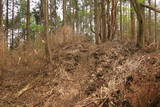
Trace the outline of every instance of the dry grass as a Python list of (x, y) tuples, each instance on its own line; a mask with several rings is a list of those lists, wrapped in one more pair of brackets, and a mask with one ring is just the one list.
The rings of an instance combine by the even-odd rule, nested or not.
[(51, 47), (58, 46), (56, 45), (61, 45), (65, 43), (72, 42), (80, 42), (84, 40), (85, 40), (83, 36), (76, 33), (71, 29), (72, 28), (68, 26), (65, 26), (57, 28), (55, 31), (50, 32), (51, 37), (50, 35), (50, 41)]
[[(41, 67), (45, 64), (46, 57), (45, 56), (45, 42), (42, 38), (41, 34), (37, 33), (36, 35), (36, 39), (37, 40), (33, 41), (26, 42), (22, 44), (21, 43), (19, 47), (13, 50), (8, 50), (5, 45), (3, 35), (4, 35), (1, 30), (0, 37), (0, 58), (1, 56), (0, 63), (0, 69), (4, 69), (8, 70), (11, 69), (24, 67), (31, 70), (37, 69)], [(63, 44), (74, 42), (79, 42), (84, 40), (84, 37), (81, 36), (73, 32), (73, 30), (68, 26), (62, 26), (64, 27), (60, 27), (55, 30), (51, 32), (50, 31), (49, 39), (51, 50), (52, 50), (59, 46)]]
[[(36, 41), (32, 42), (31, 41), (20, 46), (16, 49), (11, 51), (6, 51), (5, 56), (6, 60), (6, 64), (3, 64), (3, 67), (7, 69), (11, 69), (11, 72), (5, 73), (2, 86), (3, 90), (0, 90), (0, 105), (13, 105), (18, 106), (18, 105), (46, 107), (50, 106), (57, 107), (62, 107), (69, 106), (80, 107), (84, 106), (91, 107), (100, 107), (118, 105), (123, 104), (123, 96), (125, 96), (129, 90), (131, 83), (133, 83), (133, 91), (136, 84), (147, 83), (149, 78), (152, 76), (154, 78), (150, 81), (155, 81), (155, 73), (159, 71), (159, 58), (158, 56), (154, 58), (146, 56), (146, 53), (140, 52), (134, 45), (128, 44), (122, 44), (110, 42), (103, 44), (97, 46), (87, 42), (86, 43), (84, 38), (74, 33), (68, 26), (65, 26), (57, 29), (54, 33), (50, 33), (50, 45), (52, 52), (54, 65), (50, 68), (52, 65), (43, 67), (45, 63), (45, 52), (44, 45), (45, 43), (38, 33), (36, 37)], [(19, 98), (16, 99), (10, 99), (15, 95)], [(19, 70), (19, 72), (14, 72), (15, 68)], [(143, 80), (136, 79), (140, 77), (145, 79)], [(11, 100), (9, 104), (4, 101)], [(149, 75), (147, 71), (153, 71)], [(141, 86), (135, 89), (141, 90)], [(158, 82), (159, 77), (156, 73), (157, 77)], [(135, 80), (130, 80), (131, 77)], [(25, 71), (32, 71), (30, 72), (23, 72)]]
[[(6, 47), (3, 41), (4, 41), (3, 38), (0, 42), (1, 46), (0, 44), (0, 72), (1, 70), (3, 74), (1, 77), (3, 76), (2, 80), (5, 81), (4, 79), (6, 75), (8, 75), (9, 81), (13, 79), (14, 81), (16, 80), (18, 81), (22, 79), (26, 80), (26, 74), (30, 81), (30, 79), (34, 79), (37, 78), (33, 76), (33, 78), (31, 77), (29, 78), (28, 76), (33, 75), (37, 73), (41, 73), (38, 71), (42, 71), (43, 72), (48, 69), (45, 65), (46, 65), (45, 46), (45, 42), (42, 37), (41, 34), (37, 33), (36, 36), (36, 40), (34, 41), (25, 42), (25, 43), (19, 45), (16, 49), (10, 50)], [(74, 42), (78, 42), (78, 43), (84, 40), (85, 39), (81, 36), (77, 34), (75, 34), (69, 26), (64, 26), (57, 29), (49, 35), (50, 45), (52, 51), (58, 47), (60, 48), (61, 45), (67, 46), (63, 44)], [(27, 91), (28, 90), (28, 86), (26, 84), (26, 87), (22, 88), (22, 87), (18, 90), (16, 92), (19, 92), (20, 89), (20, 94), (18, 93), (18, 96)], [(66, 72), (62, 72), (57, 71), (57, 75), (58, 75), (58, 72), (62, 74), (59, 74), (60, 75), (65, 78), (69, 79), (69, 77)], [(30, 83), (27, 79), (27, 84)], [(8, 83), (11, 84), (13, 84), (13, 82)], [(7, 84), (7, 82), (3, 83), (6, 84)], [(2, 32), (1, 35), (3, 36)], [(63, 67), (59, 68), (62, 69)], [(11, 74), (15, 73), (14, 74), (14, 75)], [(1, 79), (0, 81), (1, 83)]]

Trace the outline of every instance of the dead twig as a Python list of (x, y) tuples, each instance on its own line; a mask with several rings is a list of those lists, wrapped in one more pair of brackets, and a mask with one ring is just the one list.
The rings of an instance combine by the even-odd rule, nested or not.
[(39, 81), (43, 76), (44, 75), (39, 75), (37, 78), (32, 81), (30, 81), (32, 82), (28, 84), (22, 89), (15, 94), (15, 98), (18, 98), (19, 97), (27, 91), (31, 89), (35, 86), (35, 83)]

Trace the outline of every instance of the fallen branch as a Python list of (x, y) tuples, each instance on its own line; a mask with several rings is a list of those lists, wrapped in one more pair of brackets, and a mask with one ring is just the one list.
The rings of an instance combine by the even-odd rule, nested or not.
[(17, 62), (18, 66), (20, 63), (22, 58), (20, 56), (18, 59), (18, 64)]
[(151, 6), (143, 4), (140, 5), (147, 8), (148, 8), (156, 12), (160, 13), (160, 10)]
[(43, 75), (39, 75), (37, 78), (30, 83), (28, 84), (22, 89), (15, 94), (15, 98), (17, 98), (21, 96), (22, 94), (31, 89), (34, 87), (35, 83), (41, 79), (42, 76), (43, 78)]
[(21, 90), (15, 94), (16, 99), (17, 98), (23, 94), (25, 92), (33, 87), (33, 85), (31, 84), (26, 85), (22, 90)]

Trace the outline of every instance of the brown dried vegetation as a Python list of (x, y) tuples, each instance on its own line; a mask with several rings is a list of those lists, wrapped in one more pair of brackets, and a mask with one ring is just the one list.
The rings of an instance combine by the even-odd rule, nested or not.
[(7, 51), (3, 52), (3, 58), (1, 55), (0, 70), (2, 73), (1, 77), (0, 92), (0, 106), (5, 107), (19, 106), (21, 107), (25, 106), (30, 107), (160, 107), (160, 55), (159, 51), (147, 51), (148, 49), (138, 49), (134, 44), (128, 43), (109, 42), (101, 45), (97, 45), (90, 43), (80, 36), (76, 36), (69, 28), (64, 27), (62, 31), (57, 29), (57, 31), (50, 34), (54, 35), (50, 37), (50, 41), (54, 65), (49, 65), (46, 61), (44, 54), (44, 47), (43, 40), (39, 39), (34, 43), (28, 43), (12, 51)]

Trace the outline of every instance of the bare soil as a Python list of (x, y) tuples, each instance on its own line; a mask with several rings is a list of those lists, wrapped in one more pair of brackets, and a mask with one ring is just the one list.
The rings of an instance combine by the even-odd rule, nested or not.
[(35, 63), (29, 65), (23, 64), (16, 65), (11, 68), (7, 68), (3, 67), (0, 72), (2, 72), (0, 86), (0, 107), (160, 107), (160, 52), (150, 49), (138, 49), (134, 44), (130, 43), (126, 43), (110, 42), (103, 44), (99, 45), (95, 45), (84, 41), (85, 42), (78, 42), (66, 43), (53, 47), (52, 52), (54, 65), (47, 64), (45, 60), (41, 66), (34, 69), (29, 69), (33, 66), (37, 66), (33, 64)]

